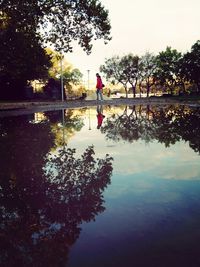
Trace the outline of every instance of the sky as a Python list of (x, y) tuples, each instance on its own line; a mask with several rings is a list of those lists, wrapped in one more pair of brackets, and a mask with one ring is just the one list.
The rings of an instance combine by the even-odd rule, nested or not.
[(89, 56), (83, 51), (81, 47), (74, 45), (74, 52), (66, 54), (66, 59), (82, 72), (86, 84), (87, 86), (88, 76), (91, 82), (96, 80), (95, 73), (100, 71), (99, 70), (100, 65), (104, 64), (106, 58), (109, 58), (115, 55), (123, 56), (124, 55), (130, 53), (141, 56), (148, 52), (156, 54), (166, 49), (168, 45), (182, 53), (190, 51), (191, 47), (196, 41), (200, 39), (200, 0), (125, 0), (121, 1), (115, 0), (101, 0), (101, 2), (105, 8), (109, 11), (109, 16), (112, 28), (111, 33), (112, 39), (106, 46), (102, 40), (94, 41), (92, 52)]

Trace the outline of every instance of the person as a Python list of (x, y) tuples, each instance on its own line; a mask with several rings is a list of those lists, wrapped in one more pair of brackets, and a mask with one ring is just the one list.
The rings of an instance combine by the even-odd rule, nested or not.
[(100, 128), (102, 124), (103, 120), (105, 117), (103, 114), (103, 109), (102, 105), (98, 105), (97, 108), (97, 129), (101, 129)]
[(96, 88), (97, 100), (101, 100), (102, 101), (103, 100), (103, 96), (102, 92), (103, 88), (103, 85), (101, 77), (98, 73), (96, 73), (97, 83), (96, 84)]

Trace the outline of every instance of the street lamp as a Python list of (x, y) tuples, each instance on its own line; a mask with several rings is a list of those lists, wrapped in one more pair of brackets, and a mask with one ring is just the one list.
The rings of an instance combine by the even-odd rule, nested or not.
[(89, 108), (89, 130), (91, 130), (91, 124), (90, 111), (90, 106)]
[(87, 70), (88, 74), (88, 92), (89, 90), (89, 78), (90, 70)]
[(61, 69), (60, 73), (61, 85), (61, 97), (63, 102), (64, 98), (64, 94), (62, 93), (64, 93), (64, 89), (63, 76), (63, 64), (62, 63), (63, 59), (63, 55), (61, 51), (60, 61), (60, 65)]
[(65, 111), (66, 110), (62, 109), (62, 120), (63, 134), (63, 146), (65, 146)]
[[(89, 130), (91, 130), (91, 126), (90, 113), (90, 107), (89, 109)], [(89, 92), (89, 87), (90, 89), (89, 84), (89, 78), (90, 70), (87, 70), (88, 74), (88, 94)]]

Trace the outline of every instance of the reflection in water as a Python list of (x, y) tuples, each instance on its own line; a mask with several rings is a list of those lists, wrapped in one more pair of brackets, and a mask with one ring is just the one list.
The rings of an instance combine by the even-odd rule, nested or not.
[(147, 105), (146, 107), (142, 106), (134, 106), (130, 108), (126, 107), (122, 114), (114, 114), (109, 118), (106, 121), (101, 129), (102, 133), (106, 134), (106, 138), (117, 142), (123, 140), (131, 143), (140, 139), (149, 142), (156, 140), (160, 143), (163, 143), (167, 147), (181, 140), (188, 141), (191, 148), (196, 152), (200, 152), (200, 109), (191, 109), (187, 107), (181, 106), (172, 106), (163, 108), (155, 106), (151, 107)]
[(54, 141), (54, 148), (61, 146), (68, 142), (68, 140), (74, 136), (76, 132), (80, 131), (83, 126), (83, 120), (80, 115), (81, 114), (76, 114), (75, 110), (69, 109), (71, 110), (66, 110), (62, 110), (45, 112), (45, 114), (49, 121), (51, 125), (51, 130), (55, 136)]
[[(163, 266), (174, 266), (173, 261), (178, 259), (179, 266), (198, 266), (199, 260), (195, 258), (198, 253), (199, 219), (199, 171), (193, 175), (194, 181), (180, 181), (161, 179), (150, 168), (145, 172), (143, 152), (148, 150), (138, 150), (129, 144), (143, 139), (146, 143), (156, 141), (169, 147), (181, 140), (187, 141), (194, 152), (200, 153), (200, 109), (192, 109), (182, 106), (159, 107), (155, 106), (133, 106), (111, 110), (105, 107), (103, 112), (106, 116), (100, 129), (96, 130), (97, 120), (95, 108), (93, 119), (89, 109), (89, 118), (96, 127), (91, 127), (91, 131), (84, 132), (84, 113), (88, 114), (87, 110), (71, 110), (47, 112), (38, 118), (33, 115), (27, 116), (3, 118), (0, 121), (0, 266), (4, 267), (17, 266), (49, 266), (55, 267), (66, 266), (70, 248), (74, 244), (71, 257), (71, 266), (83, 266), (81, 259), (85, 260), (85, 266), (115, 267), (128, 266)], [(96, 160), (95, 154), (104, 154), (106, 145), (102, 147), (102, 133), (109, 140), (117, 142), (122, 140), (127, 143), (126, 150), (127, 156), (123, 154), (124, 148), (120, 143), (118, 154), (115, 154), (115, 161), (124, 172), (114, 174), (111, 186), (105, 191), (112, 174), (112, 158), (107, 155)], [(83, 153), (78, 158), (76, 150), (65, 146), (73, 138), (77, 142), (88, 142), (84, 147)], [(124, 162), (131, 162), (131, 167), (137, 157), (139, 164), (136, 173), (126, 170), (121, 167)], [(158, 168), (158, 172), (167, 172), (167, 165), (163, 165), (159, 156), (159, 163), (153, 168)], [(100, 150), (90, 144), (95, 136)], [(73, 257), (76, 246), (80, 248), (83, 243), (83, 250), (78, 250), (78, 254)], [(182, 251), (188, 252), (185, 257), (189, 260), (184, 264)], [(85, 238), (88, 245), (93, 238), (93, 245), (85, 246)], [(96, 220), (95, 226), (90, 227), (92, 220)], [(193, 257), (196, 265), (189, 262)], [(107, 207), (106, 211), (96, 219), (97, 215), (103, 212)], [(91, 254), (95, 259), (93, 263), (90, 258)], [(188, 233), (184, 230), (193, 229)], [(178, 165), (177, 158), (174, 164)], [(81, 244), (83, 233), (85, 235)], [(170, 232), (174, 238), (172, 241)], [(169, 260), (163, 260), (166, 256)], [(139, 141), (136, 146), (140, 147)]]
[(105, 117), (105, 115), (103, 113), (103, 106), (102, 105), (98, 105), (97, 108), (97, 129), (100, 129), (102, 125), (103, 120)]
[(0, 164), (1, 168), (0, 179), (0, 245), (1, 250), (0, 255), (0, 266), (66, 266), (68, 251), (70, 247), (76, 240), (79, 236), (81, 230), (80, 225), (83, 221), (87, 221), (94, 220), (97, 214), (104, 211), (103, 200), (103, 192), (105, 188), (110, 182), (110, 178), (112, 171), (112, 158), (106, 155), (104, 159), (94, 159), (94, 148), (91, 146), (87, 148), (80, 158), (77, 158), (75, 149), (70, 149), (65, 147), (61, 148), (54, 154), (49, 152), (54, 144), (55, 135), (48, 122), (40, 124), (27, 123), (31, 120), (25, 116), (6, 119), (1, 119), (0, 158)]

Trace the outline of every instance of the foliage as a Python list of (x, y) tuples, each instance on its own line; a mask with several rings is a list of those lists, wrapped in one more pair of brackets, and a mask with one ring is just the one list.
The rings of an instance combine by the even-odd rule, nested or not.
[(52, 66), (49, 69), (49, 77), (52, 78), (56, 79), (60, 78), (61, 70), (61, 58), (62, 60), (62, 72), (64, 77), (64, 81), (69, 82), (71, 82), (75, 84), (79, 83), (81, 78), (82, 78), (82, 74), (80, 72), (77, 68), (73, 68), (73, 65), (69, 62), (66, 59), (61, 53), (53, 50), (49, 48), (47, 48), (45, 49), (50, 58)]
[(142, 88), (146, 87), (147, 97), (148, 97), (152, 89), (162, 88), (163, 91), (167, 90), (172, 95), (178, 88), (179, 92), (186, 92), (186, 86), (196, 85), (198, 93), (200, 90), (200, 41), (197, 41), (192, 47), (190, 52), (185, 53), (183, 55), (175, 49), (167, 47), (165, 51), (161, 51), (157, 56), (148, 52), (141, 56), (130, 54), (125, 55), (121, 57), (119, 56), (114, 56), (105, 60), (105, 63), (100, 67), (100, 71), (103, 72), (107, 79), (114, 84), (117, 83), (121, 83), (124, 87), (127, 95), (129, 84), (133, 91), (133, 96), (135, 96), (137, 88), (141, 91)]
[(50, 42), (55, 45), (56, 50), (62, 50), (66, 52), (72, 51), (72, 41), (76, 40), (85, 51), (90, 52), (92, 47), (91, 40), (102, 39), (106, 41), (110, 40), (110, 32), (111, 26), (108, 17), (108, 12), (98, 0), (89, 1), (85, 0), (72, 1), (70, 0), (60, 0), (56, 1), (40, 0), (35, 1), (23, 0), (1, 0), (0, 5), (0, 10), (3, 16), (7, 18), (18, 31), (27, 32), (31, 32), (32, 35), (37, 34), (42, 34), (42, 39), (46, 42)]
[(136, 88), (137, 83), (139, 76), (138, 78), (139, 70), (139, 57), (132, 54), (128, 54), (127, 56), (123, 56), (121, 60), (120, 65), (123, 70), (124, 74), (127, 79), (129, 83), (132, 87), (133, 93), (134, 98), (136, 93)]
[(25, 34), (24, 32), (16, 32), (13, 28), (9, 26), (8, 28), (1, 30), (0, 39), (0, 89), (0, 99), (8, 99), (25, 98), (24, 92), (24, 88), (29, 80), (47, 77), (47, 73), (50, 66), (49, 58), (41, 46), (40, 41), (35, 35), (35, 37), (29, 34)]
[[(61, 64), (62, 64), (62, 69), (63, 83), (66, 90), (66, 95), (71, 94), (73, 91), (73, 86), (76, 85), (80, 84), (82, 77), (83, 76), (79, 69), (75, 68), (73, 68), (72, 64), (68, 62), (64, 56), (60, 53), (52, 50), (53, 49), (47, 48), (46, 49), (46, 50), (51, 59), (52, 66), (49, 70), (49, 77), (54, 79), (55, 80), (60, 80), (61, 76)], [(61, 59), (62, 59), (62, 63), (61, 63)]]
[(165, 51), (160, 52), (158, 56), (157, 57), (157, 70), (156, 74), (157, 78), (161, 84), (161, 85), (165, 85), (170, 91), (172, 95), (173, 94), (173, 90), (177, 83), (177, 74), (179, 66), (179, 64), (178, 63), (181, 58), (181, 53), (176, 50), (177, 49), (172, 49), (171, 47), (167, 47)]
[(27, 116), (21, 117), (13, 117), (0, 120), (0, 151), (1, 155), (0, 160), (1, 169), (0, 180), (0, 201), (1, 205), (0, 214), (0, 242), (1, 246), (0, 255), (0, 264), (2, 267), (7, 266), (65, 266), (67, 262), (67, 258), (70, 247), (78, 238), (81, 230), (80, 226), (82, 222), (86, 221), (95, 220), (96, 215), (105, 209), (103, 205), (104, 201), (102, 193), (110, 182), (110, 177), (112, 173), (112, 158), (107, 155), (103, 158), (95, 159), (94, 147), (88, 147), (81, 156), (77, 156), (75, 149), (62, 147), (54, 153), (47, 153), (51, 150), (54, 136), (47, 121), (41, 124), (30, 123), (31, 118)]
[(147, 97), (149, 97), (150, 89), (155, 83), (155, 75), (157, 67), (156, 56), (148, 52), (147, 52), (140, 58), (139, 65), (139, 76), (140, 82), (141, 84), (144, 80), (146, 86), (147, 92)]
[(67, 95), (69, 94), (73, 94), (73, 86), (76, 85), (80, 84), (81, 79), (83, 76), (79, 69), (75, 68), (68, 71), (69, 72), (65, 71), (63, 73), (63, 78), (65, 87), (67, 91)]
[(100, 71), (104, 73), (106, 78), (107, 79), (114, 83), (119, 81), (121, 73), (120, 67), (119, 65), (120, 61), (120, 57), (119, 56), (115, 56), (111, 58), (105, 60), (105, 64), (101, 66), (100, 67)]
[(124, 86), (127, 96), (128, 91), (127, 90), (128, 79), (125, 72), (123, 68), (124, 64), (124, 61), (118, 56), (113, 56), (112, 58), (108, 59), (106, 59), (105, 64), (100, 66), (100, 71), (105, 74), (106, 78), (112, 82), (115, 83), (120, 83)]
[(197, 85), (197, 89), (199, 93), (200, 91), (200, 74), (199, 76), (200, 70), (200, 41), (198, 40), (191, 48), (191, 52), (186, 52), (188, 53), (184, 54), (181, 66), (181, 73), (185, 80), (195, 83)]
[(56, 50), (66, 52), (72, 51), (72, 42), (76, 41), (87, 53), (91, 52), (93, 40), (102, 39), (106, 42), (110, 40), (110, 32), (111, 28), (108, 16), (108, 12), (98, 0), (89, 1), (85, 0), (78, 1), (64, 0), (55, 1), (41, 0), (34, 1), (24, 0), (0, 0), (0, 42), (1, 60), (0, 65), (1, 77), (1, 88), (4, 88), (0, 95), (2, 97), (10, 99), (15, 97), (24, 98), (24, 88), (28, 80), (35, 79), (40, 79), (46, 77), (47, 69), (49, 66), (49, 58), (43, 50), (44, 46), (48, 43), (52, 44)]
[(55, 136), (54, 145), (54, 149), (56, 149), (61, 146), (68, 143), (69, 139), (73, 136), (74, 136), (76, 132), (80, 131), (84, 125), (83, 120), (80, 116), (74, 114), (74, 110), (70, 109), (68, 110), (61, 110), (46, 112), (45, 113), (46, 116), (51, 123), (51, 131), (53, 132)]
[(136, 87), (139, 80), (140, 86), (144, 81), (147, 87), (147, 96), (149, 96), (149, 92), (150, 88), (154, 83), (154, 75), (156, 67), (157, 67), (155, 58), (156, 57), (149, 53), (146, 53), (145, 55), (140, 58), (137, 55), (129, 54), (122, 57), (121, 58), (116, 56), (106, 60), (104, 65), (101, 66), (100, 69), (106, 76), (108, 78), (120, 83), (124, 86), (126, 93), (126, 95), (128, 98), (127, 91), (128, 84), (130, 84), (132, 88), (134, 98), (136, 95)]
[(152, 142), (155, 140), (163, 144), (167, 147), (181, 140), (188, 142), (191, 148), (196, 152), (200, 154), (200, 144), (199, 140), (200, 126), (200, 116), (199, 109), (190, 109), (186, 107), (182, 106), (168, 106), (164, 108), (150, 106), (148, 105), (146, 106), (138, 106), (140, 107), (132, 106), (130, 110), (126, 107), (122, 114), (115, 114), (106, 120), (101, 128), (102, 134), (103, 132), (108, 140), (113, 140), (116, 142), (123, 140), (127, 142), (132, 143), (138, 140), (143, 140), (148, 143), (148, 142)]

